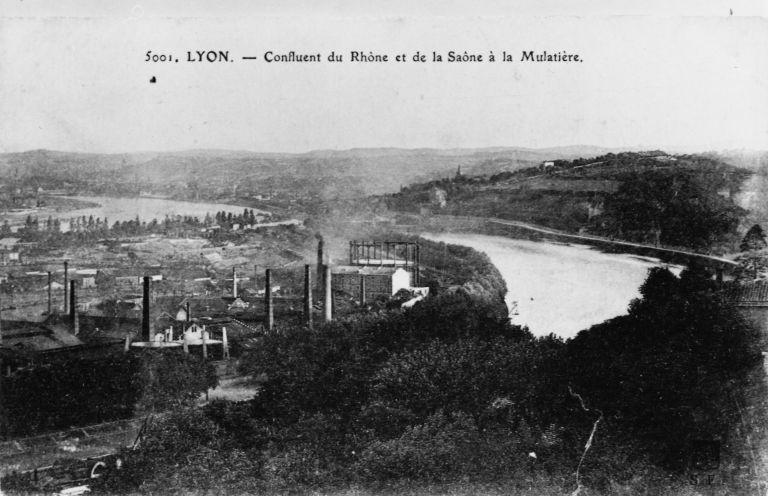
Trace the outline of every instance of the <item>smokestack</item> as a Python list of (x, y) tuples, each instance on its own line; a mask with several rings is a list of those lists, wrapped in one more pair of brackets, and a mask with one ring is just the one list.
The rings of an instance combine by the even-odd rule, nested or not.
[(52, 312), (52, 275), (51, 271), (48, 271), (48, 283), (47, 287), (48, 295), (48, 315), (50, 316)]
[(233, 298), (237, 298), (238, 297), (237, 290), (237, 272), (235, 267), (233, 267)]
[(70, 283), (70, 319), (72, 330), (75, 335), (79, 334), (79, 324), (77, 308), (76, 281), (72, 280)]
[(416, 243), (416, 261), (414, 271), (415, 277), (414, 286), (420, 286), (421, 282), (420, 277), (420, 244)]
[(68, 288), (68, 261), (64, 261), (64, 312), (67, 313), (68, 311), (68, 292), (67, 294)]
[(229, 359), (230, 357), (228, 342), (227, 332), (226, 327), (222, 327), (222, 359)]
[(147, 342), (151, 340), (150, 333), (150, 277), (144, 275), (143, 282), (143, 293), (142, 316), (142, 340)]
[(325, 322), (330, 322), (332, 319), (332, 281), (331, 270), (330, 266), (324, 266), (324, 282), (325, 286), (324, 297), (325, 295), (324, 312)]
[(304, 299), (304, 311), (305, 319), (307, 326), (311, 329), (313, 324), (312, 321), (312, 290), (311, 271), (311, 267), (309, 264), (305, 264), (305, 276)]
[(190, 304), (189, 300), (188, 300), (185, 305), (186, 318), (186, 322), (189, 323), (191, 320), (190, 308)]
[(202, 343), (202, 347), (203, 359), (207, 359), (208, 354), (207, 353), (207, 331), (205, 330), (205, 326), (203, 326), (202, 329), (201, 333)]
[(318, 235), (317, 260), (317, 283), (319, 288), (321, 287), (323, 274), (324, 258), (324, 240), (322, 236)]
[(272, 295), (271, 280), (271, 269), (266, 269), (265, 278), (265, 303), (266, 323), (266, 327), (268, 331), (272, 331), (274, 326), (274, 311)]

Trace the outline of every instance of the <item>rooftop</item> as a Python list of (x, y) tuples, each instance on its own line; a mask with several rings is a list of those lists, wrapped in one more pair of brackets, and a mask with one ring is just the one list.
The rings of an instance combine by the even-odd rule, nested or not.
[(763, 280), (742, 284), (735, 284), (730, 286), (726, 293), (728, 300), (735, 303), (740, 306), (768, 306), (768, 281)]

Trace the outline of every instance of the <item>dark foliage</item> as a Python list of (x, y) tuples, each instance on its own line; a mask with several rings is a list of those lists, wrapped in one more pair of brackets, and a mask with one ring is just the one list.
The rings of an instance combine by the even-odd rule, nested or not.
[(495, 306), (462, 292), (455, 292), (425, 300), (407, 311), (368, 316), (360, 315), (325, 325), (316, 332), (308, 332), (304, 329), (291, 329), (282, 334), (265, 337), (258, 349), (243, 359), (243, 371), (255, 376), (266, 374), (267, 379), (259, 396), (259, 402), (266, 415), (285, 420), (298, 417), (302, 412), (336, 412), (346, 417), (361, 408), (368, 398), (368, 382), (378, 367), (394, 353), (415, 348), (436, 339), (451, 342), (470, 337), (485, 339), (501, 336), (509, 338), (526, 335), (522, 330), (511, 327), (506, 319), (499, 317)]
[(105, 357), (76, 359), (42, 365), (16, 371), (12, 376), (3, 379), (3, 413), (7, 416), (5, 421), (10, 435), (17, 436), (33, 435), (53, 430), (105, 422), (130, 417), (137, 413), (166, 410), (188, 403), (210, 387), (215, 387), (217, 380), (212, 367), (204, 364), (197, 357), (174, 353), (164, 353), (154, 350), (141, 354), (113, 354)]
[(754, 332), (724, 300), (707, 274), (688, 269), (679, 279), (664, 269), (654, 268), (641, 288), (642, 298), (633, 302), (628, 315), (616, 318), (582, 332), (567, 346), (567, 359), (574, 387), (596, 407), (615, 420), (625, 432), (643, 441), (643, 446), (659, 461), (668, 466), (682, 467), (686, 448), (693, 439), (721, 438), (735, 422), (737, 412), (731, 396), (742, 387), (744, 374), (760, 362)]
[(718, 194), (719, 188), (723, 187), (722, 181), (714, 181), (705, 171), (664, 169), (629, 173), (624, 176), (618, 191), (607, 198), (604, 217), (615, 223), (616, 234), (640, 241), (648, 241), (647, 236), (658, 234), (658, 241), (664, 245), (693, 247), (706, 249), (724, 236), (734, 232), (743, 213), (732, 201)]
[(4, 378), (3, 400), (10, 435), (32, 435), (50, 430), (90, 424), (129, 417), (142, 392), (139, 382), (131, 380), (141, 364), (136, 357), (119, 354), (97, 359), (77, 359), (18, 371), (9, 378)]
[[(727, 439), (737, 416), (735, 399), (743, 392), (745, 377), (759, 362), (752, 331), (725, 301), (708, 273), (693, 267), (677, 277), (665, 269), (652, 269), (627, 315), (596, 325), (566, 343), (552, 336), (534, 339), (527, 331), (510, 326), (494, 297), (489, 301), (461, 289), (430, 298), (408, 310), (356, 315), (315, 329), (285, 329), (282, 334), (265, 337), (262, 346), (244, 359), (244, 371), (264, 378), (261, 391), (252, 402), (235, 404), (215, 403), (205, 408), (205, 415), (171, 416), (150, 433), (151, 441), (128, 458), (138, 469), (110, 481), (111, 489), (155, 491), (171, 480), (176, 488), (273, 493), (299, 489), (327, 490), (361, 483), (374, 488), (409, 482), (420, 484), (499, 479), (530, 481), (543, 477), (561, 493), (575, 489), (573, 474), (597, 419), (602, 422), (581, 471), (581, 483), (606, 493), (632, 493), (642, 488), (684, 487), (685, 482), (658, 467), (683, 468), (687, 446), (693, 439)], [(570, 391), (577, 392), (589, 407), (588, 412)], [(220, 467), (231, 463), (219, 474), (203, 466)]]
[(760, 250), (768, 247), (768, 243), (766, 241), (766, 236), (762, 228), (759, 224), (755, 224), (746, 233), (740, 245), (740, 250), (745, 251)]

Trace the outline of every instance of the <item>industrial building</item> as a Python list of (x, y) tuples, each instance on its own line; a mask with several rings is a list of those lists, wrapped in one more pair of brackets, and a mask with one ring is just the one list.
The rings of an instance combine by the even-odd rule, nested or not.
[(402, 289), (408, 289), (411, 285), (411, 273), (400, 267), (350, 266), (337, 266), (332, 268), (332, 291), (348, 294), (363, 302), (383, 297), (388, 298)]

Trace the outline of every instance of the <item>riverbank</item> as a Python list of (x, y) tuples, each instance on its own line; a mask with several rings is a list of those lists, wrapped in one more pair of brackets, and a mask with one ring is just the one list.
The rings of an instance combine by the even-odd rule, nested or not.
[(1, 216), (3, 222), (7, 221), (10, 226), (23, 226), (29, 216), (36, 217), (41, 221), (45, 221), (48, 217), (57, 218), (61, 218), (70, 212), (80, 210), (97, 208), (101, 206), (98, 202), (87, 199), (56, 195), (50, 195), (40, 197), (42, 207), (33, 207), (14, 209), (8, 209), (4, 211)]

